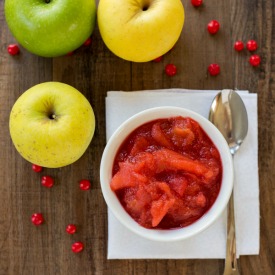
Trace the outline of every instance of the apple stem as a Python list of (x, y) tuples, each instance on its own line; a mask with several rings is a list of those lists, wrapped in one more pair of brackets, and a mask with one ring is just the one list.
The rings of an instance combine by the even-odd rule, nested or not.
[(142, 11), (147, 11), (149, 8), (152, 2), (151, 0), (144, 0), (146, 1), (142, 1), (141, 4)]
[(45, 0), (45, 4), (46, 2), (47, 4), (51, 2), (51, 0)]
[(149, 7), (147, 6), (143, 6), (142, 10), (145, 11), (147, 11)]

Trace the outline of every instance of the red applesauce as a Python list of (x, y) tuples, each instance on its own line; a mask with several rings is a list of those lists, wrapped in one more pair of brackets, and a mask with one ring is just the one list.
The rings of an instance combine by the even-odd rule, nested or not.
[(114, 161), (111, 188), (116, 194), (120, 202), (129, 215), (138, 223), (145, 228), (170, 229), (184, 227), (193, 223), (206, 213), (214, 203), (220, 190), (222, 175), (222, 165), (220, 155), (212, 141), (196, 121), (188, 117), (178, 117), (155, 120), (142, 125), (133, 131), (120, 146)]

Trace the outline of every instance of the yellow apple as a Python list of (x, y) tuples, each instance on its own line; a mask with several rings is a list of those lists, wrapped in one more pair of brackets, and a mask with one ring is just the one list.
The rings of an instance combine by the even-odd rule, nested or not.
[(98, 7), (98, 25), (103, 40), (107, 47), (116, 55), (128, 61), (141, 62), (145, 62), (150, 61), (164, 54), (172, 48), (180, 36), (184, 22), (184, 9), (181, 0), (100, 0)]
[(95, 127), (95, 119), (93, 110), (90, 104), (83, 94), (71, 86), (58, 82), (46, 82), (34, 86), (25, 92), (18, 98), (13, 107), (10, 114), (10, 134), (13, 142), (17, 150), (25, 159), (34, 164), (50, 168), (56, 168), (68, 165), (76, 161), (84, 154), (92, 139)]

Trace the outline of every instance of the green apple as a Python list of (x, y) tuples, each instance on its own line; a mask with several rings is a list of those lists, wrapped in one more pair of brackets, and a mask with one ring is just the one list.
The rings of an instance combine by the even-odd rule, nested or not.
[(58, 82), (45, 82), (32, 87), (22, 94), (15, 103), (11, 111), (9, 124), (11, 138), (17, 150), (25, 159), (34, 164), (50, 168), (56, 168), (68, 165), (76, 161), (84, 154), (92, 139), (95, 127), (95, 119), (92, 107), (84, 95), (74, 88), (66, 84)]
[(71, 0), (5, 0), (5, 14), (7, 23), (10, 30), (19, 43), (29, 51), (37, 55), (45, 57), (54, 57), (64, 55), (74, 50), (83, 44), (88, 37), (92, 34), (96, 20), (96, 5), (95, 0), (79, 0), (75, 1)]
[(150, 61), (164, 54), (172, 48), (180, 36), (184, 22), (184, 9), (181, 0), (100, 0), (98, 8), (98, 25), (103, 40), (106, 45), (113, 53), (122, 58), (129, 61), (140, 62), (145, 62)]

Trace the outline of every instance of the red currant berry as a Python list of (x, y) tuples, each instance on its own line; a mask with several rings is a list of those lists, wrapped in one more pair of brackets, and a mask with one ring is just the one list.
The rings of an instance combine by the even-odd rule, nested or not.
[(83, 243), (81, 242), (76, 242), (74, 243), (73, 243), (71, 248), (74, 253), (78, 253), (82, 251), (84, 247)]
[(208, 72), (209, 70), (210, 75), (215, 76), (217, 76), (220, 72), (220, 66), (217, 64), (210, 64), (208, 67)]
[(41, 179), (41, 184), (46, 187), (49, 188), (51, 188), (54, 184), (54, 179), (50, 176), (43, 176)]
[(165, 68), (165, 71), (166, 75), (171, 76), (172, 76), (176, 75), (177, 71), (177, 67), (173, 64), (167, 64)]
[(35, 172), (41, 172), (43, 168), (41, 166), (33, 164), (32, 166), (32, 170)]
[(162, 58), (162, 56), (155, 58), (153, 61), (157, 63), (161, 62)]
[(195, 7), (198, 7), (202, 5), (203, 4), (203, 0), (191, 0), (191, 4)]
[(8, 52), (9, 54), (14, 56), (15, 55), (19, 54), (20, 50), (18, 46), (19, 45), (14, 44), (10, 44), (7, 49), (8, 49)]
[(72, 56), (74, 53), (74, 51), (70, 51), (72, 52), (68, 52), (67, 55), (68, 56)]
[(44, 221), (43, 215), (40, 213), (34, 213), (31, 218), (32, 223), (37, 226), (41, 225)]
[(215, 20), (212, 20), (208, 23), (207, 28), (209, 33), (212, 34), (216, 34), (219, 30), (220, 26), (219, 22)]
[(247, 50), (251, 51), (255, 51), (258, 47), (257, 42), (254, 40), (249, 40), (246, 45)]
[(89, 180), (84, 179), (80, 181), (79, 186), (81, 190), (89, 190), (91, 188), (91, 184)]
[(241, 41), (236, 41), (234, 45), (234, 49), (237, 51), (242, 51), (244, 48), (244, 43)]
[(259, 55), (252, 55), (249, 60), (250, 64), (255, 67), (260, 65), (261, 59)]
[(66, 232), (69, 234), (74, 234), (76, 231), (77, 230), (76, 225), (72, 224), (69, 224), (66, 228)]
[(82, 45), (87, 46), (91, 45), (92, 41), (91, 37), (89, 37), (84, 43), (84, 44)]

